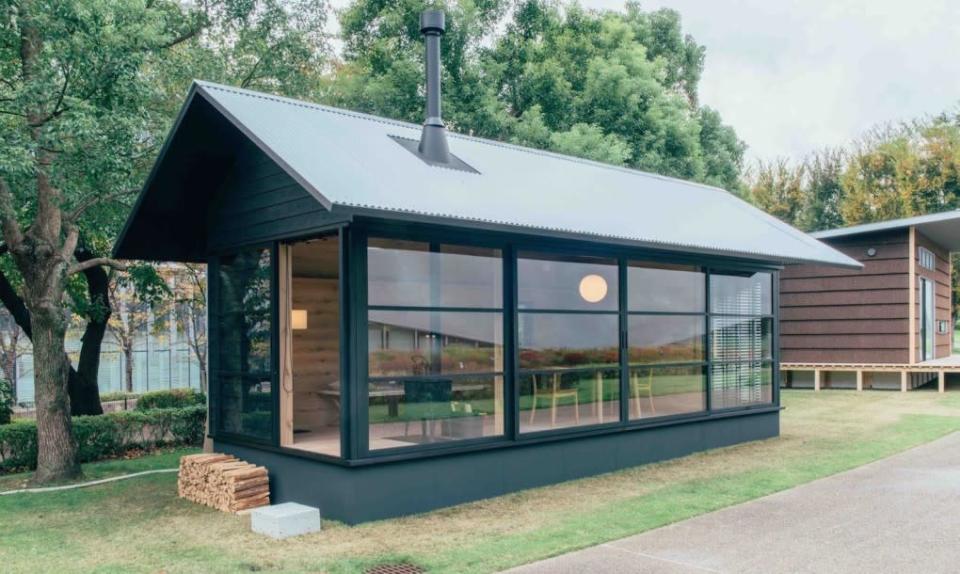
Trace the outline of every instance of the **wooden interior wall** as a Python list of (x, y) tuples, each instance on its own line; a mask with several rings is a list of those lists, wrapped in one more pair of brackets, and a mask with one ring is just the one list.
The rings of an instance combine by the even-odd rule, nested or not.
[[(909, 239), (907, 229), (827, 241), (830, 245), (864, 264), (863, 270), (851, 270), (815, 265), (788, 265), (781, 275), (780, 310), (780, 330), (781, 362), (836, 362), (907, 363), (909, 359)], [(877, 251), (872, 257), (867, 254), (871, 247)]]
[(336, 426), (340, 423), (337, 397), (320, 392), (336, 389), (340, 383), (339, 370), (339, 315), (338, 282), (335, 278), (308, 278), (295, 276), (292, 280), (292, 309), (306, 309), (308, 318), (308, 328), (304, 330), (292, 330), (292, 337), (294, 429), (316, 429), (326, 426)]
[[(918, 277), (924, 277), (935, 281), (935, 298), (936, 304), (935, 321), (947, 321), (949, 326), (947, 334), (935, 334), (935, 358), (948, 357), (952, 352), (952, 333), (951, 310), (952, 304), (950, 258), (949, 252), (918, 232), (916, 236), (917, 247), (926, 247), (936, 255), (936, 270), (932, 271), (920, 266), (918, 259), (915, 255), (915, 272)], [(916, 302), (916, 335), (914, 343), (918, 360), (921, 356), (920, 325), (920, 298), (919, 279), (914, 287), (917, 291)]]

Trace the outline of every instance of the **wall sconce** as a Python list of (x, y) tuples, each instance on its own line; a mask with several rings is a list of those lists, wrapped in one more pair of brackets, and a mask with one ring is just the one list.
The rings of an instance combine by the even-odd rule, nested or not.
[(307, 310), (303, 309), (291, 309), (291, 326), (292, 330), (304, 330), (308, 329), (308, 319)]
[(579, 294), (586, 302), (595, 303), (602, 301), (606, 297), (608, 290), (607, 282), (601, 275), (591, 274), (583, 277), (580, 282), (579, 287)]

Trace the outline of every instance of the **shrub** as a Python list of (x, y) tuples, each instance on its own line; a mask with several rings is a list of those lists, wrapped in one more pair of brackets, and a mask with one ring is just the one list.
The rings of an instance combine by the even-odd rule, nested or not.
[(119, 401), (125, 399), (137, 398), (139, 395), (135, 393), (119, 392), (110, 392), (106, 393), (101, 393), (100, 398), (101, 402)]
[[(147, 449), (167, 445), (200, 445), (203, 439), (206, 408), (202, 405), (194, 405), (189, 407), (143, 411), (122, 411), (94, 416), (81, 416), (73, 418), (74, 433), (78, 443), (78, 456), (81, 463), (118, 456), (132, 449), (143, 448)], [(0, 426), (0, 472), (35, 468), (37, 455), (36, 422), (31, 419)]]
[(136, 410), (141, 411), (159, 409), (180, 408), (198, 405), (206, 405), (206, 396), (191, 389), (175, 389), (169, 390), (149, 392), (140, 396), (137, 401)]
[(0, 379), (0, 425), (10, 423), (13, 412), (14, 399), (12, 386), (8, 381)]

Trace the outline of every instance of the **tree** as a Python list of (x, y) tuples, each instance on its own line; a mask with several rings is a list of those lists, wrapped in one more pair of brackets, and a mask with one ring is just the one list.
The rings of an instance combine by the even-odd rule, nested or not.
[[(37, 483), (79, 475), (70, 417), (73, 370), (64, 351), (67, 299), (99, 314), (87, 324), (97, 345), (102, 341), (109, 307), (106, 281), (90, 280), (106, 266), (119, 270), (125, 266), (104, 257), (163, 138), (191, 76), (240, 75), (247, 85), (278, 90), (311, 82), (323, 71), (299, 67), (322, 52), (310, 36), (309, 27), (318, 20), (319, 1), (235, 0), (183, 3), (172, 0), (22, 0), (4, 5), (0, 23), (0, 224), (14, 277), (0, 276), (0, 298), (34, 346), (38, 437)], [(82, 351), (78, 370), (90, 369)], [(95, 376), (79, 382), (95, 385)], [(89, 358), (99, 357), (99, 348)]]
[(845, 153), (839, 149), (825, 149), (813, 153), (805, 159), (803, 166), (806, 179), (804, 208), (798, 223), (800, 228), (810, 231), (830, 229), (842, 226), (844, 222), (841, 207), (844, 197), (844, 190), (841, 179), (845, 168)]
[[(745, 147), (715, 111), (697, 106), (697, 87), (703, 67), (704, 49), (683, 32), (678, 13), (668, 10), (645, 12), (631, 2), (623, 12), (585, 10), (576, 5), (542, 0), (526, 0), (512, 4), (503, 0), (462, 0), (443, 3), (449, 14), (447, 34), (443, 38), (444, 117), (450, 127), (458, 131), (714, 184), (736, 191)], [(355, 0), (341, 16), (345, 61), (332, 79), (325, 98), (332, 104), (418, 123), (422, 121), (422, 47), (416, 17), (428, 3), (421, 0)]]
[(208, 393), (207, 378), (207, 335), (206, 320), (207, 298), (207, 286), (206, 273), (202, 267), (192, 264), (185, 264), (175, 276), (173, 290), (175, 298), (174, 314), (178, 329), (185, 337), (191, 352), (198, 363), (200, 376), (200, 389), (202, 393)]
[(802, 215), (805, 202), (804, 175), (804, 169), (802, 165), (794, 169), (786, 159), (781, 158), (773, 162), (758, 162), (754, 172), (748, 175), (750, 197), (753, 203), (768, 213), (792, 225), (796, 225)]
[(17, 396), (17, 361), (19, 356), (22, 339), (22, 331), (9, 313), (1, 313), (0, 318), (0, 369), (2, 369), (3, 377), (10, 385), (10, 391), (14, 400)]

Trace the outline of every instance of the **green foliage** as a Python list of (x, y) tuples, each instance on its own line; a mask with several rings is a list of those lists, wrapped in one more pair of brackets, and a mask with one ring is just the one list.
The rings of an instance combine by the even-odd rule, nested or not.
[[(448, 13), (448, 30), (443, 39), (444, 116), (450, 126), (458, 131), (714, 184), (738, 192), (744, 146), (715, 111), (697, 106), (697, 87), (703, 67), (704, 51), (689, 35), (683, 35), (679, 14), (671, 10), (643, 11), (637, 2), (628, 3), (625, 11), (587, 11), (577, 5), (543, 0), (524, 0), (513, 5), (505, 0), (461, 0), (444, 3)], [(332, 104), (415, 122), (422, 122), (422, 52), (417, 15), (429, 3), (422, 0), (355, 0), (341, 16), (346, 61), (331, 80), (326, 99)]]
[(12, 385), (7, 381), (3, 379), (0, 379), (0, 425), (10, 423), (12, 416), (15, 397), (14, 397)]
[(201, 406), (206, 406), (206, 396), (191, 389), (175, 389), (150, 392), (140, 395), (137, 402), (136, 410), (141, 411), (158, 409), (181, 408), (200, 405)]
[[(79, 448), (78, 455), (80, 462), (88, 462), (117, 456), (134, 449), (154, 448), (164, 445), (200, 445), (203, 439), (206, 411), (206, 406), (195, 405), (181, 408), (156, 409), (147, 411), (123, 411), (94, 416), (73, 417), (73, 429)], [(37, 446), (36, 422), (32, 420), (23, 420), (0, 426), (0, 472), (36, 468)]]
[(136, 393), (118, 392), (109, 392), (107, 393), (101, 393), (100, 398), (101, 402), (120, 401), (126, 399), (138, 398), (136, 397), (140, 396)]

